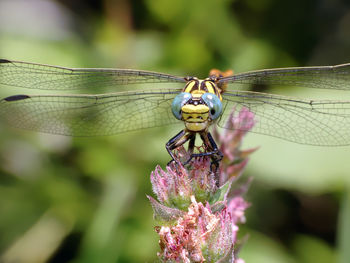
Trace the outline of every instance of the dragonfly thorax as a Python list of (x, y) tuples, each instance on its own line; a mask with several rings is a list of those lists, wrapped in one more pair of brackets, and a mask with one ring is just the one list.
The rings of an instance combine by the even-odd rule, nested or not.
[(222, 98), (221, 95), (220, 90), (217, 86), (212, 80), (208, 78), (204, 80), (200, 80), (194, 77), (189, 80), (183, 90), (183, 92), (187, 92), (192, 94), (193, 97), (199, 97), (206, 93), (211, 93), (216, 95), (220, 100), (221, 102)]

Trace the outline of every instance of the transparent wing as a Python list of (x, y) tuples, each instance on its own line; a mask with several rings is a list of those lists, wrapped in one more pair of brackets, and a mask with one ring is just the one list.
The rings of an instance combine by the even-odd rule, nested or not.
[(0, 101), (0, 119), (15, 127), (25, 129), (55, 134), (78, 136), (110, 135), (123, 132), (164, 125), (175, 123), (177, 119), (173, 117), (171, 110), (171, 104), (173, 99), (178, 93), (178, 91), (171, 90), (163, 91), (141, 92), (126, 92), (114, 94), (94, 95), (69, 95), (56, 96), (52, 95), (40, 96), (17, 95), (5, 98)]
[(0, 84), (32, 89), (55, 90), (66, 90), (89, 89), (110, 87), (114, 87), (118, 85), (122, 85), (144, 83), (157, 83), (180, 82), (185, 82), (184, 78), (178, 77), (172, 75), (147, 71), (120, 69), (73, 69), (54, 66), (45, 65), (0, 59)]
[(225, 83), (229, 85), (229, 89), (238, 89), (234, 87), (234, 83), (249, 84), (281, 85), (288, 85), (313, 88), (328, 89), (350, 90), (350, 64), (343, 64), (341, 65), (331, 66), (309, 67), (280, 68), (274, 69), (268, 69), (243, 73), (221, 79), (219, 83), (225, 84)]
[[(254, 114), (256, 123), (252, 131), (258, 133), (272, 136), (298, 143), (323, 146), (329, 146), (350, 145), (350, 101), (314, 100), (302, 100), (276, 95), (246, 91), (236, 91), (224, 93), (223, 105), (225, 110), (221, 118), (218, 123), (219, 126), (224, 127), (232, 109), (238, 111), (245, 107)], [(244, 130), (246, 124), (236, 116), (237, 127)]]

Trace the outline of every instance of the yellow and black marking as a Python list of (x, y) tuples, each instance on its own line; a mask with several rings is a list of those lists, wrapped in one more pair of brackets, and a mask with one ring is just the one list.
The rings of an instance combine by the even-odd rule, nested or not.
[(210, 93), (214, 94), (222, 101), (221, 91), (213, 81), (209, 79), (201, 80), (199, 80), (195, 78), (194, 78), (188, 82), (183, 90), (183, 92), (187, 92), (192, 94), (193, 97), (199, 97), (205, 93)]

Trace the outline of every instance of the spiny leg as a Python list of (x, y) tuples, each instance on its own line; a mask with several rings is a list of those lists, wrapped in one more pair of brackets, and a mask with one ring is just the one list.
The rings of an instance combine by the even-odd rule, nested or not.
[[(208, 132), (203, 135), (206, 137), (202, 137), (202, 133), (201, 136), (202, 140), (206, 143), (208, 143), (208, 145), (211, 149), (211, 161), (212, 159), (211, 165), (211, 170), (212, 170), (215, 174), (219, 166), (221, 159), (222, 161), (223, 156), (222, 152), (219, 150), (215, 141), (212, 136), (209, 132)], [(214, 165), (214, 171), (212, 168), (213, 168), (212, 165)]]
[(178, 161), (173, 152), (172, 151), (177, 148), (181, 146), (187, 142), (189, 139), (189, 146), (188, 150), (192, 156), (194, 145), (195, 135), (193, 132), (189, 132), (185, 130), (182, 130), (176, 135), (172, 138), (166, 143), (166, 148), (168, 152), (172, 159), (168, 164), (168, 165), (173, 161), (177, 162)]
[(194, 151), (195, 146), (195, 142), (196, 134), (194, 133), (192, 137), (189, 140), (188, 151), (187, 151), (190, 156), (184, 163), (184, 165), (188, 164), (192, 159), (192, 158), (196, 156), (197, 155), (193, 153)]
[(219, 149), (218, 148), (213, 138), (209, 132), (201, 132), (200, 135), (206, 150), (205, 152), (199, 153), (193, 153), (192, 154), (193, 150), (192, 148), (191, 157), (184, 163), (186, 164), (190, 162), (194, 157), (199, 157), (210, 156), (211, 158), (211, 164), (210, 168), (212, 172), (216, 173), (217, 170), (219, 166), (219, 164), (223, 157), (223, 155)]
[(193, 153), (195, 146), (195, 142), (196, 134), (193, 133), (189, 140), (188, 148), (188, 152), (191, 157), (193, 154)]
[(201, 137), (205, 145), (208, 149), (208, 153), (210, 153), (211, 161), (210, 167), (210, 171), (213, 173), (216, 178), (216, 184), (218, 188), (220, 183), (219, 179), (219, 175), (217, 173), (220, 163), (221, 159), (222, 161), (223, 156), (222, 152), (218, 149), (217, 145), (211, 134), (208, 132), (206, 133), (201, 133)]
[(195, 157), (199, 157), (210, 156), (211, 160), (210, 171), (216, 174), (219, 164), (223, 157), (223, 155), (217, 146), (213, 138), (209, 132), (205, 131), (200, 133), (201, 138), (205, 147), (205, 152), (199, 153), (193, 153), (195, 146), (195, 141), (196, 133), (183, 130), (176, 135), (172, 138), (166, 143), (166, 148), (168, 152), (172, 159), (168, 164), (169, 165), (172, 161), (179, 162), (172, 151), (177, 148), (189, 141), (188, 149), (187, 152), (190, 156), (188, 160), (183, 163), (183, 166), (187, 164)]
[(195, 140), (195, 136), (190, 140), (189, 145), (188, 152), (191, 154), (189, 159), (183, 164), (185, 164), (189, 163), (193, 158), (198, 157), (210, 156), (211, 158), (211, 164), (210, 168), (212, 172), (216, 173), (217, 170), (219, 166), (219, 164), (223, 157), (223, 155), (219, 149), (218, 148), (212, 136), (209, 132), (201, 132), (200, 135), (202, 140), (205, 147), (205, 152), (199, 153), (193, 153), (194, 144)]

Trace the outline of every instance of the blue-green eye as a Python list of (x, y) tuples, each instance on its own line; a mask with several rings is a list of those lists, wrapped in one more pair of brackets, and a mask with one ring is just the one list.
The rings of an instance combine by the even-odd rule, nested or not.
[(201, 97), (208, 107), (209, 107), (210, 111), (210, 115), (213, 120), (218, 118), (221, 115), (222, 111), (222, 104), (220, 100), (215, 94), (209, 93), (205, 93)]
[(193, 96), (189, 93), (187, 92), (183, 92), (179, 94), (173, 99), (172, 106), (171, 105), (172, 111), (174, 115), (177, 119), (181, 120), (181, 109), (192, 97)]

